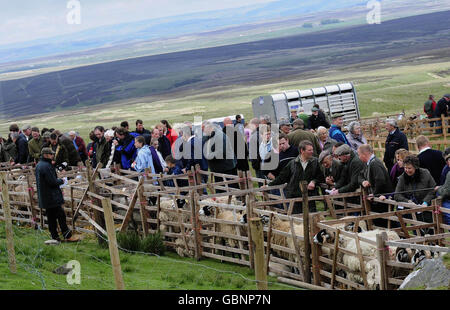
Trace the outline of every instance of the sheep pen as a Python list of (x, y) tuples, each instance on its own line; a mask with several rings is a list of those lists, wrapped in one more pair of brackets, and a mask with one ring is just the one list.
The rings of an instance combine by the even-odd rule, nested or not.
[[(310, 269), (315, 285), (330, 289), (396, 289), (419, 260), (428, 257), (434, 257), (448, 249), (449, 226), (442, 224), (441, 214), (433, 213), (433, 223), (420, 222), (412, 216), (417, 212), (431, 211), (437, 212), (438, 201), (427, 207), (388, 201), (383, 203), (402, 205), (406, 210), (383, 213), (375, 213), (365, 206), (345, 204), (346, 197), (362, 196), (361, 192), (349, 194), (330, 199), (326, 196), (308, 197), (310, 201), (320, 201), (328, 206), (327, 210), (309, 214), (309, 225), (310, 241), (304, 238), (304, 215), (289, 213), (290, 207), (294, 202), (302, 202), (303, 198), (287, 199), (270, 193), (271, 189), (279, 189), (283, 186), (252, 188), (253, 182), (262, 183), (261, 179), (250, 177), (224, 177), (224, 181), (203, 183), (196, 177), (203, 174), (213, 181), (214, 174), (204, 171), (176, 176), (164, 176), (156, 174), (120, 173), (114, 170), (105, 178), (99, 178), (91, 168), (85, 171), (70, 173), (68, 185), (63, 189), (68, 223), (78, 232), (95, 234), (102, 233), (103, 227), (97, 216), (102, 214), (103, 210), (99, 200), (110, 197), (116, 228), (121, 231), (132, 229), (143, 235), (160, 232), (166, 245), (181, 257), (210, 258), (253, 268), (253, 248), (247, 216), (260, 217), (264, 223), (264, 248), (267, 272), (282, 277), (304, 282), (308, 256), (312, 263)], [(8, 188), (15, 221), (31, 224), (33, 218), (31, 209), (39, 221), (39, 212), (33, 169), (26, 173), (12, 172), (8, 176)], [(398, 224), (390, 230), (374, 227), (372, 222), (376, 218), (385, 218)], [(186, 179), (190, 185), (183, 187), (166, 185), (165, 180)], [(424, 228), (433, 229), (433, 235), (417, 237), (410, 234)], [(308, 255), (305, 250), (306, 241), (310, 243), (313, 251)], [(389, 248), (389, 251), (379, 251), (380, 248)], [(360, 216), (347, 216), (358, 212)], [(278, 210), (277, 205), (286, 205)], [(385, 233), (387, 238), (380, 239)], [(376, 245), (381, 240), (383, 245)]]

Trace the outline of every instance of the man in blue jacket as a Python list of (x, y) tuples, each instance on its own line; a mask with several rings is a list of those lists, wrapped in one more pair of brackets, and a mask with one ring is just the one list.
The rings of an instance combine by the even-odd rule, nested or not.
[(334, 114), (332, 117), (332, 124), (329, 130), (329, 137), (332, 139), (336, 140), (337, 142), (341, 142), (351, 146), (347, 139), (345, 134), (342, 132), (341, 128), (343, 124), (343, 115), (341, 114)]
[(59, 244), (61, 240), (57, 230), (57, 222), (59, 226), (64, 238), (68, 242), (75, 242), (79, 240), (74, 236), (72, 234), (66, 223), (66, 216), (62, 206), (64, 203), (64, 198), (60, 186), (64, 184), (67, 180), (67, 178), (61, 179), (57, 178), (56, 172), (52, 162), (55, 152), (50, 148), (44, 147), (41, 152), (42, 156), (36, 167), (35, 173), (39, 205), (40, 208), (45, 209), (48, 222), (49, 229), (52, 239), (45, 242), (47, 244)]

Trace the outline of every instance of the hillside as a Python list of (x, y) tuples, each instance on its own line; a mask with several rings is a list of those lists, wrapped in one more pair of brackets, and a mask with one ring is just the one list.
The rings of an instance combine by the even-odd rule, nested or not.
[[(367, 62), (399, 57), (404, 57), (422, 52), (435, 53), (433, 57), (443, 60), (449, 57), (450, 37), (450, 22), (448, 18), (449, 11), (397, 19), (385, 22), (380, 25), (366, 25), (241, 44), (123, 60), (49, 73), (33, 77), (0, 82), (1, 113), (6, 117), (13, 118), (32, 114), (84, 107), (111, 102), (160, 95), (170, 98), (179, 92), (194, 90), (199, 92), (212, 87), (226, 87), (234, 85), (254, 84), (289, 78), (301, 74), (309, 74)], [(430, 51), (430, 47), (440, 48), (435, 50)]]

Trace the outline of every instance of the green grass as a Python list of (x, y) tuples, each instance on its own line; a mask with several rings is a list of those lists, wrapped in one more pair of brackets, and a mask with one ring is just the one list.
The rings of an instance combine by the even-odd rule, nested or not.
[(367, 116), (404, 111), (411, 112), (421, 111), (428, 95), (433, 93), (439, 100), (444, 93), (450, 92), (450, 74), (441, 72), (450, 70), (450, 62), (440, 62), (428, 63), (424, 60), (419, 61), (411, 59), (401, 65), (386, 59), (385, 63), (367, 63), (335, 71), (325, 72), (316, 77), (309, 78), (301, 76), (280, 82), (269, 83), (257, 85), (236, 85), (232, 87), (222, 88), (218, 87), (209, 89), (188, 91), (181, 94), (175, 94), (173, 98), (141, 98), (112, 104), (89, 107), (81, 107), (74, 111), (54, 112), (22, 119), (0, 122), (0, 133), (6, 133), (10, 124), (14, 122), (21, 124), (30, 123), (39, 127), (55, 128), (65, 131), (74, 130), (79, 131), (85, 141), (89, 143), (88, 134), (96, 125), (102, 125), (106, 127), (117, 126), (123, 120), (128, 120), (132, 129), (136, 119), (142, 119), (146, 128), (152, 127), (162, 119), (167, 119), (170, 123), (174, 123), (194, 120), (194, 116), (200, 116), (205, 119), (243, 113), (247, 121), (253, 117), (251, 103), (252, 99), (261, 95), (296, 89), (302, 89), (350, 81), (354, 82), (356, 89), (362, 117)]
[[(0, 290), (38, 290), (47, 289), (54, 290), (59, 289), (109, 290), (115, 288), (112, 270), (108, 249), (98, 246), (95, 238), (87, 236), (82, 242), (75, 244), (68, 244), (64, 243), (57, 246), (44, 246), (44, 241), (49, 239), (48, 232), (41, 232), (26, 228), (14, 226), (15, 249), (18, 269), (17, 274), (13, 274), (9, 271), (6, 247), (4, 223), (0, 223)], [(248, 290), (257, 289), (254, 280), (254, 271), (249, 268), (228, 263), (222, 263), (216, 260), (206, 259), (199, 261), (189, 258), (180, 258), (175, 253), (167, 252), (165, 256), (159, 256), (127, 253), (120, 251), (121, 266), (126, 289), (147, 290), (169, 290), (173, 289), (192, 290)], [(79, 260), (81, 267), (81, 284), (69, 285), (66, 280), (66, 276), (52, 273), (54, 269), (72, 260)], [(293, 288), (276, 282), (275, 278), (269, 277), (269, 289), (293, 289)]]

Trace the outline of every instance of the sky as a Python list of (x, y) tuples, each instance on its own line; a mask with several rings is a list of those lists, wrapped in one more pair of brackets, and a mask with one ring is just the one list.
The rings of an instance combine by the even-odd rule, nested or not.
[[(0, 45), (28, 41), (36, 39), (71, 33), (102, 26), (169, 16), (173, 16), (191, 13), (225, 9), (270, 2), (275, 0), (30, 0), (0, 0)], [(76, 22), (76, 2), (80, 3), (80, 24), (68, 24), (68, 18)], [(73, 5), (68, 8), (69, 3)]]

